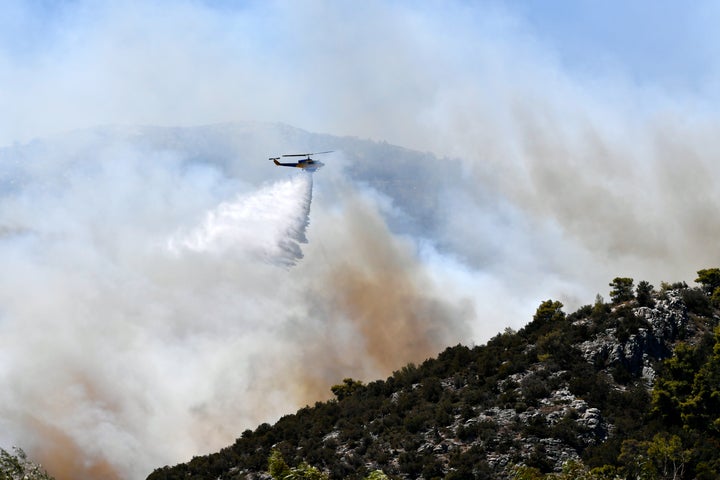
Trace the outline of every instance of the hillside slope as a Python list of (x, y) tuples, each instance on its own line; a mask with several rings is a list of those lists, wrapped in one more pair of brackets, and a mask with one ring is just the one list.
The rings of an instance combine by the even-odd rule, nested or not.
[(536, 478), (574, 468), (567, 478), (603, 478), (629, 477), (643, 472), (647, 478), (715, 478), (720, 468), (717, 398), (720, 358), (717, 301), (709, 295), (717, 286), (710, 281), (694, 289), (683, 283), (664, 285), (658, 292), (644, 281), (635, 289), (631, 279), (615, 279), (611, 304), (600, 298), (567, 316), (561, 303), (549, 300), (540, 304), (532, 321), (519, 332), (509, 330), (492, 338), (486, 345), (471, 348), (457, 344), (418, 366), (409, 363), (385, 380), (364, 385), (349, 378), (332, 388), (337, 399), (309, 406), (280, 419), (275, 425), (262, 424), (254, 431), (246, 430), (234, 444), (212, 455), (194, 458), (189, 463), (157, 469), (147, 480), (268, 478), (268, 459), (273, 450), (279, 451), (290, 465), (308, 462), (332, 478), (363, 478), (376, 469), (394, 478)]

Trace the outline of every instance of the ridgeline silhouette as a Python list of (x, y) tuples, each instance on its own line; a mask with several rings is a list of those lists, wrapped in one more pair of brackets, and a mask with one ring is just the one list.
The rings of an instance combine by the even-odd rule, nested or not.
[(244, 431), (234, 444), (213, 454), (193, 458), (189, 463), (156, 469), (147, 480), (197, 479), (321, 478), (340, 479), (382, 478), (467, 479), (496, 478), (515, 479), (716, 478), (720, 473), (720, 327), (720, 268), (699, 270), (696, 288), (683, 283), (663, 284), (658, 290), (643, 280), (636, 287), (632, 278), (618, 277), (611, 282), (610, 303), (598, 295), (595, 302), (566, 315), (560, 302), (548, 300), (540, 304), (531, 322), (519, 331), (505, 330), (480, 347), (453, 346), (419, 365), (408, 364), (386, 379), (364, 384), (348, 377), (332, 388), (335, 399), (304, 408), (275, 422)]

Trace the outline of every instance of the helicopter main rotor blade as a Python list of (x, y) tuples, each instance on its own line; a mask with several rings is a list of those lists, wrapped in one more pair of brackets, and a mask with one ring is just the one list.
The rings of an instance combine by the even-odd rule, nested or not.
[(334, 151), (325, 151), (321, 152), (306, 153), (300, 154), (287, 154), (281, 156), (283, 157), (302, 157), (320, 154), (332, 153)]

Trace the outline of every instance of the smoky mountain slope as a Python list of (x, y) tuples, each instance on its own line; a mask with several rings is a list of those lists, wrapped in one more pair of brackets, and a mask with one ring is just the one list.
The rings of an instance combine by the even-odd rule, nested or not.
[(700, 287), (688, 287), (685, 283), (665, 284), (657, 291), (645, 281), (635, 286), (631, 278), (615, 278), (610, 303), (598, 296), (595, 302), (566, 315), (560, 302), (549, 300), (539, 306), (531, 322), (519, 331), (505, 330), (480, 347), (454, 346), (419, 365), (408, 364), (386, 379), (365, 384), (348, 378), (332, 388), (335, 399), (309, 406), (279, 419), (274, 425), (262, 424), (253, 431), (247, 429), (234, 444), (214, 454), (193, 458), (190, 462), (154, 471), (147, 480), (269, 478), (268, 460), (273, 451), (282, 455), (289, 465), (310, 464), (332, 479), (364, 478), (378, 469), (393, 478), (455, 479), (478, 478), (636, 478), (714, 478), (720, 472), (718, 394), (720, 371), (720, 334), (718, 329), (720, 269), (698, 271)]

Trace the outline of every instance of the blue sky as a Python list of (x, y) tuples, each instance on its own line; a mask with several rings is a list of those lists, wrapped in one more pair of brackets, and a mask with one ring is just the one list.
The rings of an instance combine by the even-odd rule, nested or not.
[(645, 95), (647, 90), (659, 90), (659, 103), (678, 96), (700, 103), (716, 100), (718, 37), (713, 28), (719, 12), (715, 2), (636, 1), (593, 2), (584, 0), (544, 2), (264, 2), (160, 1), (144, 2), (60, 1), (4, 2), (0, 9), (0, 104), (6, 113), (0, 143), (7, 144), (62, 130), (110, 123), (197, 124), (240, 119), (287, 121), (305, 128), (405, 142), (412, 148), (413, 137), (423, 137), (409, 126), (401, 130), (376, 119), (386, 116), (391, 124), (402, 118), (392, 112), (405, 109), (412, 123), (432, 108), (432, 102), (463, 82), (489, 92), (510, 82), (520, 88), (552, 77), (600, 97), (617, 88), (629, 89), (628, 95)]
[(702, 83), (716, 70), (717, 35), (712, 27), (719, 11), (716, 2), (681, 2), (669, 0), (652, 1), (606, 2), (580, 0), (576, 1), (536, 2), (510, 2), (532, 31), (549, 48), (556, 50), (561, 61), (570, 68), (584, 70), (591, 74), (603, 74), (603, 68), (619, 70), (640, 84), (659, 84), (668, 88), (691, 89), (702, 88)]

